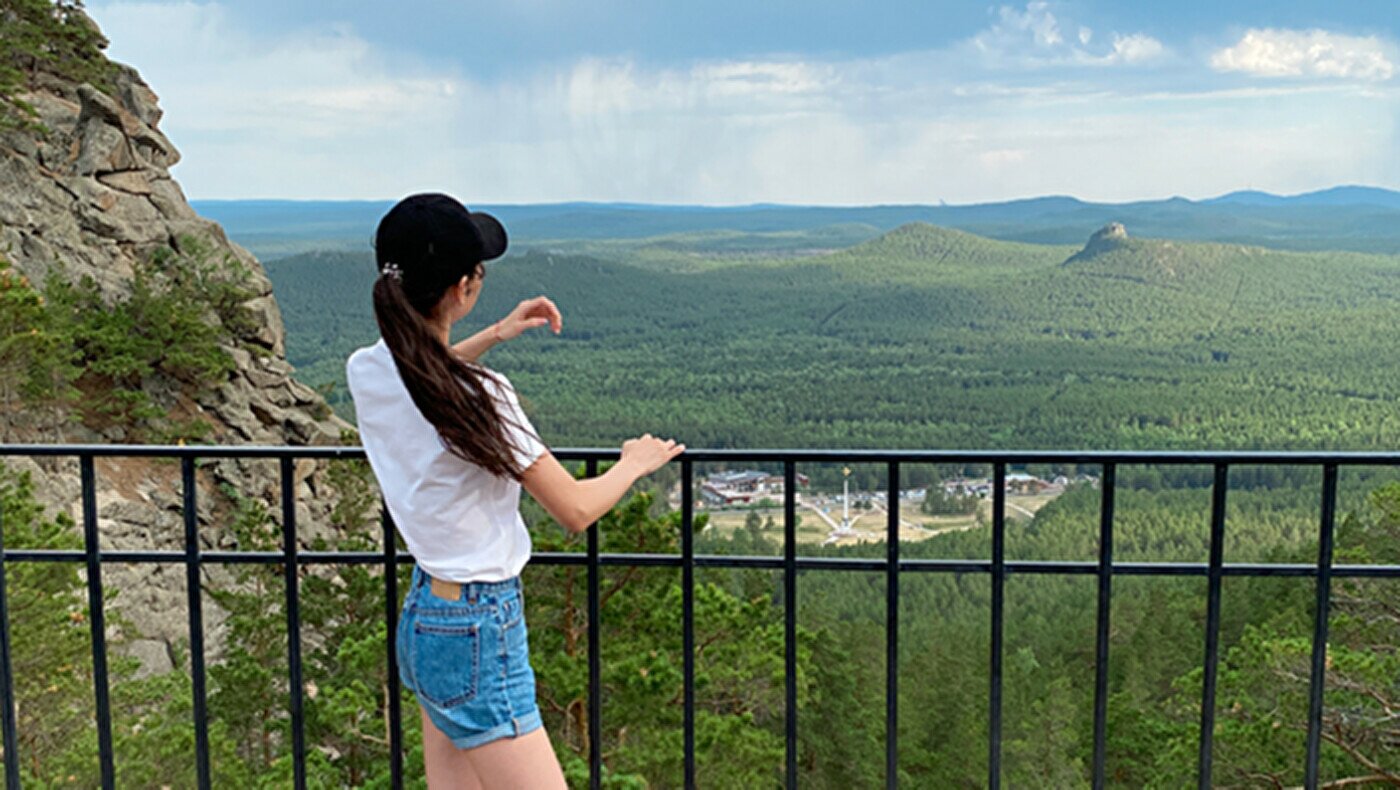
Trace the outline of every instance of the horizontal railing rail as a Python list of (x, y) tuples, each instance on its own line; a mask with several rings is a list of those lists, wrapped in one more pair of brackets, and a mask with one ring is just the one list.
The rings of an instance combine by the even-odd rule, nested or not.
[[(1093, 759), (1093, 786), (1104, 787), (1112, 578), (1116, 576), (1186, 576), (1207, 578), (1207, 609), (1197, 776), (1200, 787), (1210, 786), (1223, 577), (1301, 577), (1317, 579), (1310, 671), (1305, 786), (1317, 787), (1331, 587), (1333, 577), (1400, 579), (1400, 565), (1333, 564), (1339, 468), (1362, 466), (1400, 467), (1400, 452), (1108, 451), (689, 450), (680, 457), (681, 550), (679, 554), (600, 553), (596, 525), (588, 529), (585, 553), (536, 552), (533, 564), (583, 566), (587, 568), (589, 765), (591, 787), (601, 785), (600, 569), (604, 567), (680, 567), (682, 575), (684, 778), (687, 788), (695, 785), (695, 716), (694, 569), (699, 568), (754, 568), (784, 571), (786, 784), (792, 788), (797, 782), (797, 575), (800, 570), (883, 572), (886, 576), (886, 785), (897, 785), (898, 648), (900, 575), (906, 573), (985, 573), (991, 576), (989, 687), (988, 787), (1000, 787), (1005, 581), (1012, 574), (1087, 575), (1097, 577)], [(0, 459), (16, 456), (77, 458), (81, 478), (83, 550), (4, 548), (4, 523), (0, 525), (0, 683), (7, 787), (18, 788), (21, 782), (5, 571), (9, 562), (78, 562), (86, 564), (100, 770), (104, 789), (115, 784), (101, 573), (102, 563), (184, 563), (186, 568), (197, 779), (201, 788), (211, 787), (200, 570), (206, 564), (282, 564), (285, 573), (289, 697), (295, 786), (306, 787), (298, 567), (323, 564), (378, 564), (384, 567), (392, 786), (401, 788), (403, 744), (395, 647), (399, 566), (413, 563), (413, 557), (397, 553), (392, 519), (381, 506), (382, 551), (303, 551), (297, 541), (294, 462), (299, 459), (364, 459), (361, 447), (286, 447), (194, 445), (63, 445), (0, 445)], [(1208, 562), (1119, 562), (1112, 556), (1118, 467), (1129, 465), (1205, 465), (1213, 469)], [(1223, 561), (1229, 468), (1258, 465), (1322, 468), (1317, 563), (1227, 563)], [(1090, 464), (1100, 468), (1099, 556), (1096, 561), (1006, 560), (1006, 469), (1030, 464)], [(987, 559), (906, 559), (900, 557), (900, 470), (910, 464), (980, 464), (992, 467), (991, 556)], [(885, 558), (798, 557), (796, 550), (796, 466), (800, 463), (884, 464), (887, 512)], [(736, 462), (783, 464), (784, 543), (782, 556), (696, 555), (693, 538), (695, 463)], [(184, 523), (184, 550), (103, 550), (99, 543), (94, 459), (98, 457), (154, 457), (180, 460)], [(254, 458), (279, 460), (282, 551), (204, 551), (198, 543), (195, 459)], [(585, 462), (585, 475), (596, 475), (599, 463), (617, 459), (618, 449), (555, 449), (558, 459)]]

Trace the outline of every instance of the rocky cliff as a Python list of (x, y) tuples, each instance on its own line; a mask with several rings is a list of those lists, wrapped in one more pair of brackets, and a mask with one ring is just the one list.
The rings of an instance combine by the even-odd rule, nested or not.
[(1118, 222), (1110, 222), (1099, 230), (1093, 233), (1083, 249), (1065, 261), (1066, 265), (1077, 261), (1091, 259), (1099, 254), (1112, 251), (1121, 248), (1129, 237), (1125, 226)]
[[(224, 345), (237, 368), (215, 386), (195, 393), (175, 382), (149, 381), (142, 385), (158, 408), (209, 423), (208, 441), (221, 444), (298, 445), (340, 444), (348, 424), (333, 415), (318, 392), (297, 381), (285, 357), (283, 323), (265, 272), (253, 255), (229, 240), (217, 224), (197, 216), (169, 171), (180, 155), (160, 129), (161, 112), (156, 95), (133, 69), (114, 63), (114, 75), (104, 90), (42, 72), (31, 75), (21, 99), (32, 105), (43, 128), (0, 128), (0, 254), (34, 284), (60, 272), (70, 280), (91, 276), (106, 299), (119, 300), (131, 291), (134, 267), (163, 249), (177, 253), (192, 240), (244, 270), (253, 295), (244, 305), (255, 320)], [(98, 459), (96, 470), (99, 526), (103, 549), (177, 549), (184, 545), (178, 468), (174, 463), (137, 459)], [(122, 592), (111, 603), (142, 633), (131, 648), (153, 672), (170, 666), (168, 643), (187, 637), (183, 567), (110, 565), (103, 568), (104, 583)], [(277, 463), (226, 459), (199, 465), (201, 533), (207, 548), (231, 548), (232, 540), (221, 523), (228, 509), (219, 490), (225, 484), (278, 510)], [(1, 458), (11, 469), (32, 471), (40, 499), (54, 510), (66, 511), (81, 523), (81, 498), (76, 462)], [(299, 522), (303, 539), (333, 530), (329, 513), (335, 497), (328, 487), (325, 464), (302, 460), (295, 467)], [(71, 442), (117, 443), (131, 440), (124, 426), (85, 424), (63, 428), (61, 439)], [(22, 410), (0, 414), (0, 427), (11, 441), (54, 441), (52, 431), (39, 432)], [(219, 652), (219, 611), (207, 610), (212, 653)], [(218, 579), (221, 569), (206, 568), (206, 578)]]

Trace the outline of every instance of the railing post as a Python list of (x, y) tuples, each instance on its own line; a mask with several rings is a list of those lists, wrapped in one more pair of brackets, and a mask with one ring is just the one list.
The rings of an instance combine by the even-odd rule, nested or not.
[(193, 711), (195, 734), (197, 782), (199, 789), (208, 790), (211, 786), (211, 775), (208, 734), (205, 653), (202, 611), (201, 555), (198, 535), (197, 490), (195, 458), (184, 455), (181, 459), (187, 599), (190, 640), (190, 655)]
[(692, 463), (688, 458), (681, 461), (682, 479), (682, 545), (683, 661), (684, 678), (683, 695), (685, 788), (695, 788), (695, 711), (694, 566)]
[(1005, 490), (1006, 462), (999, 461), (994, 464), (993, 499), (993, 538), (992, 551), (989, 719), (988, 785), (991, 790), (1000, 789), (1001, 769), (1004, 610), (1005, 566)]
[(1329, 624), (1330, 592), (1334, 543), (1334, 525), (1337, 494), (1338, 468), (1336, 464), (1325, 464), (1324, 468), (1316, 586), (1315, 624), (1311, 658), (1305, 787), (1311, 790), (1317, 788), (1319, 779), (1318, 772), (1326, 671), (1326, 659)]
[[(588, 671), (589, 785), (592, 790), (601, 789), (602, 757), (601, 710), (600, 575), (598, 525), (594, 523), (589, 525), (587, 532)], [(585, 475), (590, 478), (597, 476), (598, 464), (597, 458), (588, 458), (585, 463)]]
[(381, 525), (384, 553), (387, 670), (386, 685), (388, 691), (386, 700), (388, 721), (391, 780), (391, 787), (398, 790), (403, 786), (403, 749), (401, 710), (401, 690), (398, 672), (397, 655), (397, 632), (399, 609), (397, 575), (397, 546), (394, 524), (386, 503), (381, 499)]
[(280, 478), (283, 530), (283, 557), (288, 633), (289, 673), (289, 700), (292, 732), (294, 783), (297, 790), (304, 790), (306, 786), (305, 745), (299, 605), (299, 585), (298, 580), (294, 477), (294, 458), (285, 454), (280, 457)]
[(19, 768), (19, 752), (17, 743), (16, 696), (13, 684), (13, 672), (8, 607), (8, 594), (4, 545), (4, 509), (0, 504), (0, 701), (3, 705), (3, 735), (6, 787), (17, 790), (21, 786)]
[(1092, 785), (1095, 790), (1102, 790), (1105, 783), (1106, 759), (1106, 724), (1108, 685), (1113, 540), (1113, 525), (1116, 479), (1116, 464), (1104, 463), (1102, 471), (1101, 494), (1100, 546), (1098, 569), (1098, 602), (1096, 632), (1096, 673), (1095, 680)]
[(887, 645), (886, 688), (886, 788), (895, 788), (898, 784), (898, 715), (899, 581), (900, 538), (899, 533), (899, 466), (897, 462), (889, 462), (887, 472), (887, 560), (886, 583), (887, 587), (886, 624)]
[(1198, 786), (1203, 789), (1211, 786), (1217, 673), (1218, 665), (1223, 553), (1226, 501), (1228, 485), (1228, 464), (1216, 463), (1212, 495), (1212, 513), (1209, 554), (1206, 641), (1202, 695), (1200, 745), (1198, 763)]
[(80, 456), (80, 468), (85, 552), (96, 705), (96, 724), (98, 732), (101, 780), (104, 790), (111, 790), (115, 784), (108, 672), (106, 656), (105, 623), (101, 570), (100, 546), (96, 511), (94, 459), (92, 455), (84, 454)]
[(797, 756), (797, 684), (796, 603), (797, 589), (796, 542), (796, 483), (795, 462), (789, 460), (784, 462), (784, 607), (785, 685), (786, 785), (789, 789), (796, 788), (798, 763)]

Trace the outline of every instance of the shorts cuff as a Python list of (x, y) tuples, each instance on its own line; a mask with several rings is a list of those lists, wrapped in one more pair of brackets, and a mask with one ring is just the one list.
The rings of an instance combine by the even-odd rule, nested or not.
[(538, 708), (500, 724), (482, 733), (461, 737), (451, 738), (452, 743), (459, 749), (468, 749), (478, 747), (499, 739), (525, 735), (542, 726), (542, 721)]

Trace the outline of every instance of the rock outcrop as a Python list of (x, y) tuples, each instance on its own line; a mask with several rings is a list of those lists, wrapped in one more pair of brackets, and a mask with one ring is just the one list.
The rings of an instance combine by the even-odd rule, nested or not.
[(1128, 234), (1124, 225), (1118, 222), (1110, 222), (1091, 236), (1083, 249), (1071, 259), (1092, 257), (1101, 253), (1121, 248), (1123, 242), (1128, 239)]
[[(255, 295), (246, 305), (257, 316), (256, 327), (226, 347), (238, 369), (209, 393), (196, 395), (156, 382), (148, 390), (158, 405), (186, 419), (199, 417), (214, 427), (209, 440), (220, 444), (295, 445), (338, 445), (349, 424), (335, 417), (318, 392), (296, 380), (285, 356), (283, 323), (267, 276), (254, 256), (227, 238), (220, 226), (195, 214), (169, 170), (181, 156), (159, 128), (162, 113), (155, 94), (132, 68), (119, 65), (107, 92), (40, 73), (22, 98), (34, 107), (47, 134), (26, 130), (0, 130), (0, 254), (36, 285), (61, 269), (70, 280), (91, 275), (105, 298), (119, 299), (130, 292), (134, 265), (161, 248), (178, 249), (189, 236), (246, 267)], [(96, 466), (98, 519), (104, 549), (180, 549), (183, 542), (179, 465), (149, 460), (98, 458)], [(105, 585), (123, 591), (112, 603), (145, 639), (130, 648), (152, 672), (171, 666), (164, 644), (187, 637), (183, 569), (179, 566), (112, 565), (102, 568)], [(276, 518), (279, 482), (276, 461), (222, 459), (200, 464), (198, 471), (201, 532), (207, 549), (233, 547), (224, 523), (228, 509), (219, 491), (222, 484), (267, 503)], [(81, 523), (81, 495), (76, 461), (0, 458), (10, 468), (32, 471), (38, 496), (51, 510), (66, 511)], [(333, 501), (322, 463), (303, 460), (295, 465), (299, 531), (304, 540), (333, 531), (329, 515)], [(128, 439), (121, 427), (97, 428), (77, 426), (62, 437), (69, 442), (119, 443)], [(53, 434), (27, 435), (22, 415), (1, 416), (7, 435), (23, 441), (54, 441)], [(207, 610), (211, 656), (219, 651), (219, 612)], [(206, 577), (217, 578), (223, 571), (209, 566)]]

